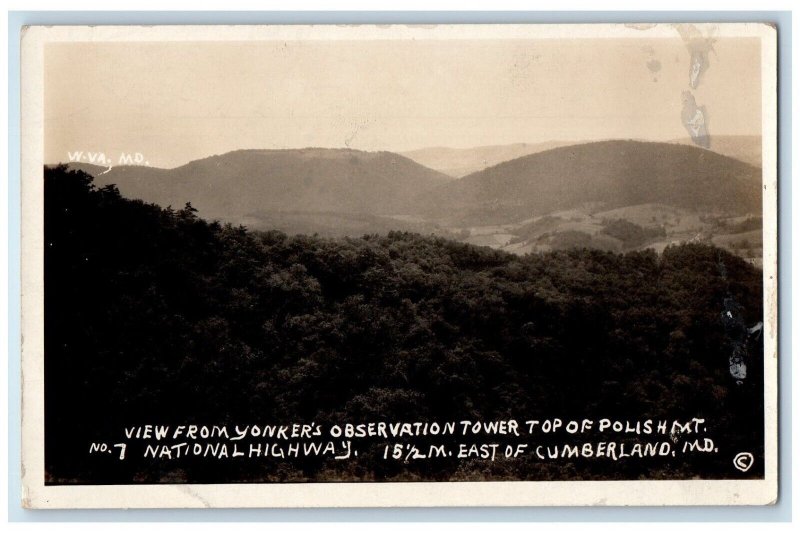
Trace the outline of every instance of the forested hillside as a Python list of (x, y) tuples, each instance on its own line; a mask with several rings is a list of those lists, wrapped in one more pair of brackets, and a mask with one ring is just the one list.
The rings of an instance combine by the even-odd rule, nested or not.
[[(46, 469), (49, 483), (196, 482), (365, 479), (384, 480), (680, 478), (763, 475), (762, 350), (758, 341), (740, 347), (745, 329), (762, 320), (761, 272), (729, 253), (710, 246), (693, 244), (667, 247), (661, 256), (652, 251), (621, 254), (581, 249), (522, 256), (410, 233), (331, 239), (249, 230), (199, 219), (190, 205), (178, 211), (123, 198), (113, 186), (95, 188), (89, 175), (59, 167), (45, 169), (45, 309)], [(709, 457), (612, 463), (574, 460), (543, 464), (528, 456), (513, 463), (447, 459), (409, 463), (385, 461), (373, 452), (348, 462), (316, 457), (293, 461), (217, 462), (190, 458), (172, 461), (99, 460), (87, 454), (87, 445), (135, 424), (215, 424), (492, 419), (515, 417), (618, 417), (622, 419), (705, 417), (721, 452)], [(745, 475), (732, 470), (729, 457), (741, 450), (753, 451), (757, 465)], [(734, 348), (743, 354), (749, 373), (736, 383), (728, 364)]]
[(239, 150), (194, 161), (173, 169), (162, 169), (143, 166), (120, 166), (109, 169), (91, 165), (71, 164), (94, 175), (98, 184), (116, 184), (125, 197), (154, 202), (162, 206), (179, 206), (190, 200), (204, 218), (217, 218), (236, 223), (257, 217), (264, 212), (301, 212), (314, 213), (325, 212), (382, 215), (409, 212), (413, 206), (412, 200), (417, 195), (449, 180), (446, 176), (400, 155), (388, 152), (368, 152), (345, 149), (306, 148), (288, 150)]
[(696, 147), (677, 144), (623, 140), (614, 140), (560, 147), (507, 161), (456, 180), (452, 180), (421, 196), (419, 201), (424, 213), (446, 219), (450, 223), (463, 222), (499, 224), (591, 204), (607, 209), (650, 203), (657, 203), (709, 213), (726, 212), (742, 214), (761, 211), (761, 174), (760, 169), (729, 157)]

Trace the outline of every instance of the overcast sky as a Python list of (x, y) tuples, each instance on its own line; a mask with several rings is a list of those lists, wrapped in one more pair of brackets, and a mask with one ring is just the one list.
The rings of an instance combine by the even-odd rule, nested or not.
[[(114, 160), (120, 152), (141, 152), (152, 166), (171, 167), (196, 159), (244, 148), (350, 147), (355, 149), (400, 151), (433, 146), (461, 147), (556, 140), (577, 141), (616, 138), (667, 140), (688, 136), (681, 122), (682, 93), (689, 88), (690, 53), (677, 34), (675, 39), (448, 41), (304, 41), (244, 43), (48, 43), (45, 53), (45, 162), (66, 161), (68, 151), (102, 151)], [(756, 39), (719, 38), (709, 56), (710, 65), (693, 93), (698, 105), (706, 105), (709, 134), (761, 134), (759, 45)]]

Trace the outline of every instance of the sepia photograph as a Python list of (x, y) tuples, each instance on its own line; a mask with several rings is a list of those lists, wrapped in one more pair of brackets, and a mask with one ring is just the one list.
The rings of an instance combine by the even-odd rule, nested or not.
[(731, 24), (180, 26), (30, 26), (22, 34), (23, 507), (257, 507), (489, 505), (746, 505), (774, 503), (777, 496), (777, 206), (776, 31), (769, 24)]

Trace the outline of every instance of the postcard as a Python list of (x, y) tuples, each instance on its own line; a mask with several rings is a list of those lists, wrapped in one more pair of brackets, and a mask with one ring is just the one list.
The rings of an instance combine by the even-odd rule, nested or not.
[(658, 505), (768, 505), (777, 500), (777, 218), (776, 29), (763, 23), (698, 24), (147, 26), (30, 26), (22, 36), (22, 506), (29, 508), (339, 507)]

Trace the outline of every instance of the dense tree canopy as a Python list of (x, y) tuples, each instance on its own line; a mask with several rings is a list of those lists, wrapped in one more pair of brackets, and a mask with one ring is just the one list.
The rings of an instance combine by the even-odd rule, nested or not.
[[(398, 232), (337, 240), (249, 230), (199, 219), (189, 204), (177, 210), (122, 198), (114, 187), (95, 188), (89, 175), (59, 167), (45, 170), (45, 310), (46, 468), (49, 482), (258, 481), (288, 479), (561, 479), (731, 476), (728, 452), (746, 448), (763, 458), (762, 349), (757, 341), (746, 345), (747, 378), (737, 382), (728, 369), (731, 353), (744, 341), (743, 330), (762, 320), (761, 272), (729, 253), (706, 245), (670, 246), (660, 256), (651, 251), (624, 254), (578, 249), (522, 257), (438, 238)], [(705, 417), (724, 452), (702, 461), (608, 463), (568, 461), (548, 466), (526, 459), (510, 465), (448, 460), (405, 464), (382, 461), (370, 453), (347, 463), (325, 460), (244, 463), (100, 461), (86, 454), (87, 442), (119, 434), (124, 426), (149, 423), (244, 423), (491, 419), (538, 416)]]

